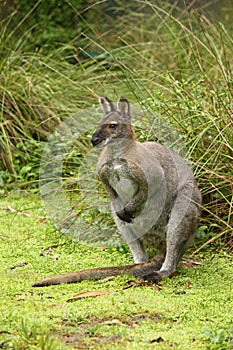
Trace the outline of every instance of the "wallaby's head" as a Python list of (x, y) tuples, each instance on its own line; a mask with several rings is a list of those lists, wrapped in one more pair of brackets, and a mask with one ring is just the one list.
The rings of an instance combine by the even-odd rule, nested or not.
[(118, 100), (116, 108), (114, 105), (107, 97), (100, 97), (99, 101), (102, 109), (104, 113), (104, 117), (99, 124), (97, 129), (93, 135), (91, 139), (93, 146), (104, 146), (110, 143), (124, 139), (133, 139), (134, 135), (131, 126), (130, 104), (123, 96)]

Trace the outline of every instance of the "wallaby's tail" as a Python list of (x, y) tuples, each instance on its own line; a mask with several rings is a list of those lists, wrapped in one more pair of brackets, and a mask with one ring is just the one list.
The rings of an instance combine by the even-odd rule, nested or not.
[(73, 283), (80, 282), (84, 280), (97, 280), (103, 278), (105, 278), (111, 276), (116, 276), (122, 274), (127, 273), (128, 268), (129, 268), (134, 265), (126, 265), (128, 266), (110, 267), (102, 268), (98, 268), (83, 270), (55, 276), (53, 277), (49, 277), (40, 281), (35, 282), (32, 286), (35, 287), (54, 285), (64, 283)]
[(40, 287), (59, 284), (64, 283), (73, 283), (80, 282), (84, 280), (96, 280), (104, 278), (111, 276), (116, 276), (126, 274), (136, 277), (138, 277), (152, 273), (160, 268), (161, 264), (155, 261), (152, 261), (147, 263), (141, 264), (137, 264), (121, 266), (89, 269), (70, 273), (59, 275), (52, 277), (47, 278), (36, 282), (31, 286), (36, 287)]

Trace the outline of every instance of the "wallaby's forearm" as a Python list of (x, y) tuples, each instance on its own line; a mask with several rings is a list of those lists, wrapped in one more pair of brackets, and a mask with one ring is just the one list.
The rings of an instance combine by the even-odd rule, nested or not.
[(130, 199), (120, 211), (116, 211), (117, 216), (122, 220), (127, 222), (131, 222), (133, 218), (137, 217), (141, 212), (142, 211), (144, 206), (147, 199), (148, 191), (148, 187), (147, 180), (144, 174), (140, 168), (135, 166), (133, 162), (132, 165), (129, 161), (128, 164), (129, 168), (130, 166), (130, 171), (131, 171), (128, 178), (129, 178), (131, 182), (135, 184), (138, 189), (136, 193), (134, 194), (133, 198)]
[(55, 276), (51, 277), (36, 282), (31, 286), (36, 287), (40, 287), (59, 284), (64, 283), (73, 283), (80, 282), (84, 280), (96, 280), (105, 278), (111, 276), (116, 276), (126, 274), (128, 274), (134, 277), (141, 277), (148, 274), (153, 273), (153, 271), (157, 270), (158, 266), (158, 262), (153, 260), (149, 262), (142, 264), (136, 264), (120, 266), (89, 269)]
[(147, 192), (145, 196), (145, 193), (143, 189), (140, 189), (136, 194), (131, 201), (128, 202), (122, 210), (116, 212), (117, 216), (122, 220), (127, 222), (131, 222), (133, 218), (137, 217), (141, 212), (142, 211), (147, 198)]
[(138, 190), (135, 194), (133, 198), (127, 203), (124, 209), (127, 213), (132, 215), (132, 216), (136, 215), (135, 216), (139, 215), (147, 199), (148, 191), (148, 185), (147, 180), (144, 173), (143, 172), (140, 167), (136, 167), (135, 164), (128, 161), (128, 166), (130, 167), (131, 173), (131, 178), (132, 183), (134, 182), (137, 184)]

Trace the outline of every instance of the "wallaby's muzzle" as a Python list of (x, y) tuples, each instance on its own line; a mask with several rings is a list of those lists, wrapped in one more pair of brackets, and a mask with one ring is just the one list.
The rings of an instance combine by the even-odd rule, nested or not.
[(99, 128), (98, 128), (92, 136), (91, 141), (93, 147), (97, 147), (104, 146), (109, 143), (112, 138), (110, 132), (103, 127)]
[(94, 148), (96, 146), (102, 141), (100, 141), (98, 135), (97, 137), (96, 133), (94, 133), (91, 139), (91, 142)]

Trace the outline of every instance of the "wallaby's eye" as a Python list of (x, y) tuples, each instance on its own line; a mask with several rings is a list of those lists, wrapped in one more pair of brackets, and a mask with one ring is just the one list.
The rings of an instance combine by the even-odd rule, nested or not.
[(116, 123), (110, 123), (109, 126), (110, 129), (116, 129), (117, 125)]

